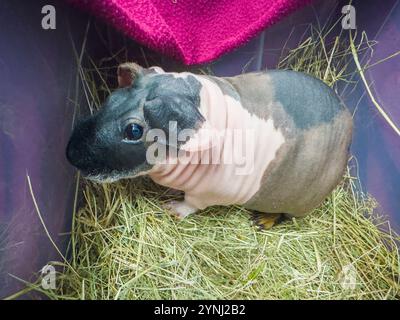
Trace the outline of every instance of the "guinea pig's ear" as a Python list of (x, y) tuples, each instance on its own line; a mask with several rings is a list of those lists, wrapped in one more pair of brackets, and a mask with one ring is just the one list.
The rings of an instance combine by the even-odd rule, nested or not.
[(151, 73), (152, 72), (160, 74), (164, 74), (165, 72), (161, 67), (155, 66), (153, 66), (148, 69)]
[(170, 146), (176, 147), (180, 146), (177, 140), (179, 133), (183, 130), (194, 130), (193, 132), (200, 128), (205, 120), (201, 113), (199, 112), (198, 108), (187, 101), (181, 101), (182, 99), (178, 97), (165, 97), (161, 98), (156, 98), (145, 102), (143, 109), (145, 119), (151, 130), (152, 129), (161, 129), (165, 135), (166, 141), (158, 140), (159, 142), (164, 143)]
[(131, 62), (127, 62), (119, 65), (117, 70), (118, 80), (118, 84), (120, 88), (128, 87), (132, 85), (139, 74), (143, 73), (143, 68), (139, 65), (135, 63)]

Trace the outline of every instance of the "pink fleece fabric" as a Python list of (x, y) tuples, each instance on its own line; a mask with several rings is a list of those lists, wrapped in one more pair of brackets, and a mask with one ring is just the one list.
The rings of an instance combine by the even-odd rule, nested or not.
[(112, 25), (142, 44), (164, 54), (179, 60), (189, 65), (209, 62), (246, 42), (264, 28), (269, 26), (300, 7), (311, 2), (313, 0), (66, 0), (103, 18)]

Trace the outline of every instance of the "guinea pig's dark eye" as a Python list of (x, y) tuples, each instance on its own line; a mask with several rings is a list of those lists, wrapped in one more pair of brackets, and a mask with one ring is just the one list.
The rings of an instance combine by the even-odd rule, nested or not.
[(135, 141), (141, 139), (141, 138), (143, 135), (143, 127), (135, 123), (128, 124), (125, 130), (125, 139)]

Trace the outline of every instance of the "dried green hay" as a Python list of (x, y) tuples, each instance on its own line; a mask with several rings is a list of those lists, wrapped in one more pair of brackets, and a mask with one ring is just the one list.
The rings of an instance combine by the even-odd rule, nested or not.
[[(178, 196), (144, 178), (101, 185), (81, 180), (84, 204), (74, 216), (71, 238), (69, 263), (61, 263), (64, 272), (57, 274), (57, 289), (44, 291), (39, 285), (29, 285), (34, 289), (42, 292), (52, 299), (398, 299), (400, 294), (398, 236), (392, 231), (388, 222), (374, 211), (378, 204), (371, 197), (356, 191), (357, 177), (352, 176), (349, 169), (344, 180), (321, 206), (304, 218), (287, 221), (267, 231), (258, 231), (250, 224), (248, 212), (240, 206), (212, 207), (178, 222), (161, 208), (163, 203)], [(318, 30), (310, 26), (310, 36), (299, 44), (297, 48), (284, 54), (278, 67), (303, 71), (318, 77), (335, 89), (340, 81), (352, 83), (350, 69), (352, 53), (350, 42), (341, 34), (328, 42), (328, 36), (333, 29)], [(94, 65), (80, 72), (90, 104), (95, 109), (109, 90), (105, 85), (109, 70), (104, 70)], [(373, 44), (363, 33), (355, 45), (359, 53), (371, 49)], [(96, 73), (101, 76), (100, 86), (96, 86), (93, 78)]]
[(399, 298), (399, 256), (395, 241), (397, 237), (390, 231), (381, 231), (389, 225), (372, 216), (372, 211), (376, 204), (371, 198), (360, 199), (353, 192), (353, 183), (349, 176), (346, 182), (337, 188), (325, 203), (306, 218), (282, 223), (269, 231), (259, 232), (250, 225), (246, 210), (239, 207), (213, 207), (178, 223), (160, 207), (163, 202), (176, 197), (146, 179), (133, 183), (126, 181), (117, 184), (97, 185), (85, 183), (83, 192), (87, 204), (77, 213), (73, 235), (75, 241), (74, 256), (69, 267), (57, 277), (58, 287), (54, 292), (44, 292), (54, 299), (277, 299), (378, 299)]

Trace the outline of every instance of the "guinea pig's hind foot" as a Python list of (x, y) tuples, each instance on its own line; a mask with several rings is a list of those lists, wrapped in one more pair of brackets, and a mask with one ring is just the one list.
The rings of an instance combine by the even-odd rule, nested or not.
[(185, 201), (173, 201), (175, 200), (167, 202), (162, 207), (179, 219), (183, 219), (189, 215), (195, 213), (198, 209), (192, 206)]
[(270, 229), (275, 225), (279, 223), (284, 220), (284, 214), (278, 213), (266, 213), (254, 211), (251, 214), (251, 219), (254, 225), (258, 227), (261, 230), (266, 230)]

